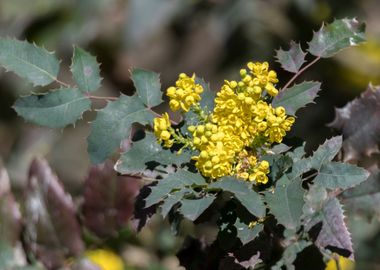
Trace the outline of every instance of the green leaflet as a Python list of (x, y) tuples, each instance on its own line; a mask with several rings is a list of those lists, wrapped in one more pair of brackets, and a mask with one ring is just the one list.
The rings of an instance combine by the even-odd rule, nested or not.
[(101, 85), (101, 81), (99, 65), (96, 60), (96, 58), (87, 52), (82, 49), (78, 47), (74, 47), (74, 51), (72, 61), (71, 70), (74, 79), (77, 84), (79, 89), (84, 92), (91, 92), (97, 90)]
[(236, 227), (237, 233), (237, 237), (239, 238), (243, 245), (244, 245), (255, 239), (264, 228), (264, 225), (262, 224), (256, 224), (253, 228), (249, 228), (247, 224), (243, 223), (238, 217), (234, 225)]
[(56, 80), (59, 70), (59, 62), (53, 53), (48, 52), (47, 50), (25, 41), (20, 41), (12, 39), (8, 39), (0, 38), (0, 64), (10, 71), (14, 72), (21, 77), (26, 79), (33, 83), (36, 86), (44, 86)]
[(135, 86), (137, 94), (145, 105), (150, 108), (151, 108), (160, 104), (163, 102), (162, 98), (161, 85), (158, 73), (141, 69), (134, 68), (131, 72), (131, 78)]
[(312, 169), (319, 171), (322, 165), (332, 160), (336, 156), (340, 149), (342, 144), (342, 136), (337, 136), (330, 139), (326, 140), (324, 144), (319, 146), (319, 148), (315, 151), (311, 157), (305, 158), (301, 158), (304, 153), (303, 148), (297, 148), (293, 153), (300, 152), (297, 154), (292, 158), (296, 161), (293, 164), (292, 171), (289, 175), (289, 179), (293, 179)]
[(91, 108), (91, 102), (85, 95), (76, 89), (70, 88), (63, 88), (41, 95), (33, 95), (19, 98), (13, 107), (17, 113), (27, 121), (43, 126), (54, 128), (61, 128), (73, 123), (80, 118), (81, 118), (83, 113)]
[(276, 51), (276, 56), (277, 60), (281, 65), (281, 67), (285, 70), (293, 73), (297, 73), (305, 62), (305, 58), (306, 54), (302, 49), (299, 43), (297, 43), (293, 41), (291, 41), (289, 50), (287, 51), (280, 49)]
[(308, 51), (313, 55), (325, 58), (332, 56), (341, 50), (351, 46), (355, 46), (365, 41), (365, 24), (360, 22), (355, 19), (349, 19), (345, 19), (337, 20), (330, 24), (322, 25), (319, 31), (315, 32), (312, 39), (309, 43), (309, 47)]
[(302, 240), (300, 240), (286, 247), (283, 253), (282, 258), (275, 264), (277, 265), (272, 266), (271, 270), (279, 270), (283, 269), (283, 266), (285, 266), (287, 270), (293, 270), (296, 268), (293, 264), (297, 257), (297, 254), (303, 251), (304, 249), (312, 244), (310, 241)]
[(209, 189), (210, 188), (220, 189), (224, 191), (231, 192), (238, 201), (252, 214), (260, 218), (265, 215), (265, 207), (261, 197), (258, 193), (252, 190), (252, 186), (249, 184), (240, 180), (238, 180), (232, 177), (225, 177), (209, 185)]
[(209, 195), (199, 199), (182, 199), (181, 202), (181, 206), (179, 210), (182, 215), (188, 219), (192, 221), (196, 220), (212, 203), (215, 199), (215, 195)]
[(321, 166), (321, 170), (320, 168), (318, 176), (313, 180), (319, 184), (326, 188), (333, 189), (341, 188), (342, 189), (346, 189), (354, 186), (359, 184), (367, 179), (369, 175), (369, 172), (362, 168), (349, 164), (334, 162), (330, 162)]
[(273, 107), (283, 106), (286, 110), (287, 114), (294, 115), (296, 114), (297, 110), (305, 106), (310, 103), (313, 103), (314, 99), (318, 96), (318, 92), (322, 89), (320, 89), (321, 83), (309, 81), (310, 82), (304, 82), (302, 83), (283, 90), (273, 99), (272, 104)]
[(161, 180), (158, 180), (158, 185), (151, 187), (151, 192), (148, 196), (145, 201), (146, 202), (145, 207), (149, 207), (150, 206), (158, 203), (164, 199), (170, 193), (174, 190), (181, 190), (187, 187), (190, 187), (194, 185), (206, 185), (204, 178), (200, 174), (196, 173), (192, 173), (186, 170), (180, 169), (174, 173), (169, 175), (165, 178)]
[(150, 161), (154, 161), (158, 162), (163, 165), (168, 165), (172, 164), (179, 165), (190, 161), (191, 157), (189, 153), (185, 151), (178, 155), (179, 154), (174, 153), (169, 150), (165, 149), (157, 142), (157, 138), (151, 133), (146, 133), (146, 137), (143, 139), (134, 143), (133, 144), (130, 150), (122, 154), (115, 167), (117, 171), (123, 174), (128, 173), (133, 173), (140, 172), (144, 171), (146, 167), (146, 163)]
[(187, 192), (192, 190), (186, 188), (172, 193), (167, 194), (167, 196), (163, 201), (163, 202), (160, 206), (162, 216), (165, 218), (168, 214), (174, 205), (178, 203), (182, 198), (185, 194)]
[(300, 178), (298, 178), (291, 180), (285, 175), (277, 182), (273, 193), (269, 191), (265, 193), (265, 200), (270, 211), (275, 217), (279, 223), (285, 226), (285, 228), (295, 230), (300, 224), (300, 218), (303, 212), (302, 207), (303, 209), (304, 202), (303, 197), (305, 192), (302, 187), (302, 182)]
[(119, 147), (122, 140), (127, 138), (130, 134), (132, 124), (136, 122), (144, 125), (152, 122), (153, 116), (149, 109), (145, 107), (139, 97), (135, 96), (130, 97), (130, 96), (121, 95), (118, 100), (111, 102), (102, 110), (98, 111), (96, 119), (91, 124), (91, 131), (88, 140), (88, 154), (89, 152), (91, 162), (97, 164), (104, 161)]

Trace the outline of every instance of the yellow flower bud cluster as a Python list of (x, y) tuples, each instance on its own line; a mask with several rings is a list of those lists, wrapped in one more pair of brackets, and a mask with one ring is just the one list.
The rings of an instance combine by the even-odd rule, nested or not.
[(197, 150), (199, 154), (191, 157), (196, 161), (195, 165), (203, 176), (214, 179), (229, 175), (235, 175), (240, 178), (260, 184), (268, 183), (269, 164), (266, 160), (258, 161), (258, 148), (264, 145), (269, 146), (273, 143), (280, 143), (295, 121), (294, 117), (287, 116), (284, 107), (274, 107), (266, 102), (279, 93), (275, 86), (278, 81), (276, 73), (269, 69), (268, 62), (258, 63), (249, 62), (246, 69), (240, 69), (241, 80), (237, 81), (225, 81), (221, 89), (217, 94), (214, 101), (215, 105), (214, 110), (210, 113), (203, 112), (199, 104), (203, 90), (202, 86), (195, 83), (195, 75), (189, 77), (184, 74), (180, 75), (175, 87), (168, 87), (167, 94), (170, 99), (170, 108), (175, 111), (180, 109), (187, 113), (190, 109), (199, 117), (199, 124), (187, 127), (190, 134), (189, 138), (183, 138), (180, 142), (176, 138), (177, 134), (170, 126), (170, 121), (167, 114), (155, 120), (154, 132), (160, 142), (164, 142), (164, 146), (170, 147), (173, 143), (180, 143)]
[(191, 106), (199, 102), (201, 98), (200, 95), (203, 91), (203, 87), (195, 82), (195, 74), (191, 77), (190, 77), (183, 73), (181, 73), (178, 80), (176, 82), (176, 86), (168, 87), (166, 94), (170, 98), (169, 105), (172, 111), (176, 111), (181, 109), (185, 112), (188, 112)]
[(85, 252), (85, 257), (88, 259), (102, 270), (123, 270), (124, 268), (124, 264), (120, 256), (119, 256), (115, 253), (109, 250), (102, 249), (99, 249), (95, 250), (90, 250)]
[(165, 147), (166, 147), (170, 148), (173, 144), (173, 140), (171, 139), (172, 135), (171, 136), (172, 130), (168, 113), (164, 113), (162, 117), (156, 118), (154, 120), (154, 133), (157, 138), (158, 138), (160, 143), (163, 142)]

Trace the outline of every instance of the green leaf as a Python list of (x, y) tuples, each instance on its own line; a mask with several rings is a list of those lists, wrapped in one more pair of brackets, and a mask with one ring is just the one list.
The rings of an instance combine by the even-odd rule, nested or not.
[(181, 200), (181, 206), (179, 210), (183, 215), (183, 216), (192, 221), (196, 220), (212, 203), (215, 200), (215, 196), (211, 195), (198, 199), (185, 199)]
[(283, 106), (286, 110), (287, 114), (294, 115), (297, 111), (299, 109), (306, 106), (307, 104), (312, 103), (317, 96), (320, 89), (321, 83), (318, 82), (308, 81), (291, 87), (283, 90), (273, 99), (272, 104), (273, 107)]
[(177, 204), (182, 198), (186, 192), (191, 191), (188, 189), (184, 189), (171, 193), (170, 192), (164, 200), (160, 207), (162, 216), (165, 218), (175, 204)]
[(351, 46), (355, 46), (365, 41), (365, 24), (360, 22), (355, 19), (349, 19), (345, 19), (337, 20), (330, 24), (323, 25), (318, 32), (315, 32), (312, 39), (309, 43), (309, 52), (316, 56), (325, 58), (330, 57), (334, 55), (341, 50)]
[(209, 188), (213, 188), (218, 189), (232, 193), (237, 200), (252, 214), (260, 218), (265, 215), (265, 207), (261, 197), (258, 193), (252, 190), (252, 186), (249, 184), (240, 180), (236, 179), (232, 177), (225, 177), (220, 180), (209, 185)]
[(186, 170), (180, 169), (173, 174), (169, 174), (165, 179), (159, 180), (156, 186), (151, 187), (151, 192), (145, 201), (146, 201), (145, 208), (158, 203), (162, 200), (171, 192), (176, 189), (179, 190), (196, 185), (206, 185), (204, 178), (200, 174), (196, 173), (192, 173)]
[(146, 167), (146, 163), (151, 161), (155, 161), (163, 165), (168, 165), (172, 164), (179, 165), (190, 161), (191, 157), (189, 153), (184, 151), (179, 155), (170, 151), (170, 150), (165, 149), (157, 142), (157, 138), (151, 133), (146, 133), (146, 137), (140, 141), (134, 142), (130, 150), (122, 154), (115, 167), (117, 171), (123, 174), (130, 173), (143, 172)]
[(273, 193), (269, 191), (265, 193), (265, 200), (270, 211), (275, 217), (279, 223), (283, 225), (288, 229), (296, 229), (300, 224), (300, 218), (303, 213), (303, 208), (304, 202), (303, 198), (305, 191), (302, 187), (302, 183), (301, 179), (297, 178), (291, 181), (289, 179), (285, 174), (277, 183)]
[(145, 107), (139, 97), (135, 96), (130, 97), (130, 96), (121, 95), (118, 100), (111, 102), (103, 109), (98, 112), (95, 121), (91, 123), (91, 131), (88, 140), (88, 150), (91, 162), (97, 164), (105, 161), (115, 150), (119, 148), (122, 140), (127, 138), (130, 134), (132, 124), (136, 122), (144, 125), (152, 122), (153, 116), (147, 107)]
[(73, 124), (77, 120), (82, 117), (83, 113), (91, 108), (91, 101), (82, 93), (74, 88), (63, 88), (41, 95), (33, 95), (19, 98), (13, 107), (18, 114), (28, 121), (43, 126), (54, 128), (59, 128), (64, 127), (69, 124)]
[(281, 67), (285, 70), (293, 73), (297, 73), (305, 62), (305, 58), (306, 54), (302, 49), (299, 43), (292, 41), (291, 40), (290, 45), (290, 49), (287, 51), (285, 51), (280, 48), (280, 49), (276, 51), (276, 56), (277, 60), (281, 65)]
[(344, 217), (342, 207), (340, 203), (337, 198), (332, 198), (325, 203), (322, 210), (315, 215), (306, 226), (308, 230), (318, 223), (322, 222), (322, 228), (315, 242), (316, 245), (321, 248), (334, 247), (347, 250), (347, 251), (351, 252), (350, 258), (353, 258), (353, 249), (350, 234), (348, 230), (344, 221)]
[(33, 83), (36, 86), (44, 86), (56, 80), (59, 70), (59, 62), (52, 52), (51, 53), (44, 49), (28, 42), (9, 39), (0, 38), (0, 64), (10, 71), (14, 72), (21, 77), (26, 79)]
[(154, 72), (136, 68), (131, 71), (131, 78), (136, 88), (137, 94), (145, 105), (150, 108), (158, 105), (163, 102), (162, 98), (161, 85), (159, 77), (159, 74)]
[(336, 188), (345, 189), (359, 184), (367, 179), (369, 175), (369, 172), (362, 168), (349, 164), (335, 162), (331, 162), (323, 165), (320, 170), (319, 173), (314, 180), (314, 182), (319, 184), (326, 188), (333, 189), (338, 189)]
[(264, 228), (264, 225), (260, 223), (255, 225), (253, 228), (249, 228), (247, 224), (243, 223), (240, 219), (237, 219), (234, 225), (236, 227), (237, 231), (237, 237), (239, 238), (243, 245), (244, 245), (250, 242), (255, 239)]
[(341, 148), (342, 144), (342, 137), (340, 136), (335, 136), (337, 137), (332, 137), (332, 138), (325, 141), (323, 145), (319, 146), (319, 148), (315, 151), (310, 159), (311, 164), (312, 168), (317, 169), (315, 170), (320, 170), (321, 166), (326, 163), (332, 160), (338, 153)]
[(101, 85), (101, 81), (99, 65), (96, 60), (96, 58), (84, 50), (78, 47), (74, 47), (73, 59), (72, 60), (71, 70), (74, 79), (78, 86), (81, 91), (87, 92), (91, 92), (97, 90)]

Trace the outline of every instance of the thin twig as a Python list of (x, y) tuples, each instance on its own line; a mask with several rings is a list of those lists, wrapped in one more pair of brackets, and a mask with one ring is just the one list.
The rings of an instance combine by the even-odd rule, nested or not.
[(316, 172), (302, 179), (304, 181), (314, 177), (318, 175), (318, 172)]
[(294, 80), (306, 70), (318, 61), (321, 57), (317, 56), (319, 57), (317, 57), (311, 62), (307, 65), (305, 66), (294, 75), (286, 84), (281, 90), (282, 91), (288, 88), (290, 84), (294, 82)]

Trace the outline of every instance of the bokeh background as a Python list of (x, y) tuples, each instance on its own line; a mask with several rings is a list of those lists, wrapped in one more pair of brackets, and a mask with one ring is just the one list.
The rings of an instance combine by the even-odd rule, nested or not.
[[(336, 132), (325, 125), (334, 119), (334, 107), (341, 107), (365, 90), (369, 82), (380, 85), (380, 6), (378, 0), (261, 0), (56, 0), (0, 0), (0, 36), (27, 40), (55, 51), (62, 60), (61, 80), (71, 83), (69, 68), (74, 43), (95, 55), (101, 64), (104, 87), (97, 94), (107, 96), (117, 96), (120, 92), (131, 95), (134, 90), (130, 79), (129, 68), (140, 67), (161, 73), (161, 80), (164, 88), (173, 83), (180, 72), (194, 73), (210, 82), (212, 90), (217, 91), (224, 79), (237, 79), (239, 69), (249, 61), (268, 61), (277, 72), (282, 86), (291, 76), (281, 70), (273, 57), (276, 48), (286, 48), (291, 40), (300, 41), (303, 48), (323, 21), (330, 22), (335, 18), (354, 17), (366, 21), (368, 42), (361, 46), (345, 51), (330, 59), (322, 60), (299, 78), (299, 82), (309, 79), (322, 81), (322, 90), (315, 103), (299, 111), (295, 127), (289, 136), (289, 142), (299, 144), (302, 138), (307, 141), (307, 149), (311, 150)], [(67, 189), (74, 197), (83, 193), (83, 187), (90, 165), (86, 151), (86, 138), (89, 132), (88, 122), (94, 118), (90, 112), (76, 126), (58, 130), (46, 129), (25, 123), (11, 108), (18, 96), (33, 92), (45, 92), (45, 88), (35, 88), (0, 68), (0, 156), (8, 171), (14, 191), (22, 190), (26, 182), (28, 168), (34, 156), (45, 156)], [(130, 262), (132, 268), (157, 267), (152, 269), (176, 269), (177, 261), (173, 256), (181, 243), (172, 236), (169, 227), (157, 217), (132, 243), (126, 236), (124, 254)], [(370, 266), (376, 269), (380, 250), (380, 227), (377, 219), (366, 220), (353, 218), (349, 220), (359, 265), (366, 269)], [(100, 108), (106, 104), (102, 100), (95, 105)]]

